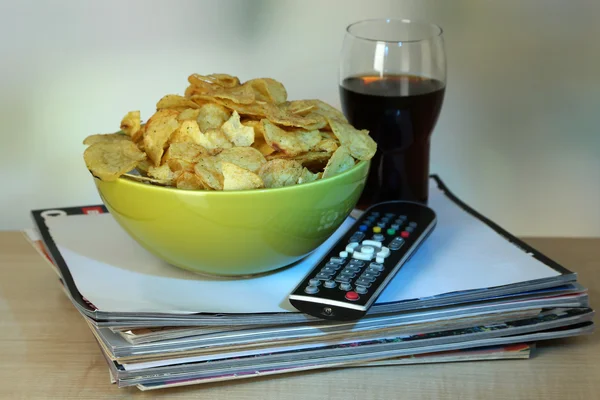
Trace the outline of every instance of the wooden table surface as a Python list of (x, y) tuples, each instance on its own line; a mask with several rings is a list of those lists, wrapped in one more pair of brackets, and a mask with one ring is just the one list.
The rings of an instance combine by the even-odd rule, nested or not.
[[(61, 290), (55, 274), (19, 232), (0, 232), (0, 399), (110, 399), (133, 398), (258, 399), (262, 400), (315, 399), (493, 399), (587, 399), (600, 398), (600, 335), (594, 334), (573, 338), (540, 342), (532, 359), (525, 360), (481, 361), (439, 364), (356, 368), (310, 372), (238, 381), (145, 392), (132, 388), (119, 388), (110, 383), (107, 367), (88, 327)], [(600, 304), (600, 239), (578, 239), (532, 238), (525, 241), (578, 274), (580, 282), (588, 288), (593, 308)]]

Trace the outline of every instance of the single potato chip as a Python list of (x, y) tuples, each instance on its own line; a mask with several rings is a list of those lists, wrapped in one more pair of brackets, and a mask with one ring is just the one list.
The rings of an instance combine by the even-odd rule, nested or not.
[(187, 98), (179, 95), (172, 94), (168, 94), (161, 98), (156, 105), (156, 110), (167, 109), (171, 109), (183, 111), (183, 110), (193, 108), (199, 108), (199, 105)]
[(174, 143), (170, 144), (163, 157), (160, 164), (167, 164), (170, 160), (175, 159), (181, 160), (192, 163), (196, 162), (200, 157), (205, 156), (209, 154), (208, 150), (201, 146), (194, 143), (183, 142), (179, 143)]
[(194, 167), (194, 171), (197, 176), (199, 176), (204, 186), (211, 189), (216, 190), (223, 190), (223, 176), (219, 170), (217, 170), (217, 163), (214, 157), (204, 157), (197, 162)]
[(177, 118), (179, 121), (192, 120), (197, 120), (200, 114), (200, 109), (198, 108), (189, 108), (184, 110), (179, 114)]
[(179, 128), (179, 124), (177, 120), (178, 112), (174, 110), (166, 109), (161, 109), (156, 112), (147, 122), (143, 140), (146, 153), (155, 166), (159, 166), (163, 155), (165, 146), (172, 133)]
[(210, 129), (216, 129), (221, 127), (230, 117), (231, 113), (228, 109), (221, 105), (212, 103), (208, 103), (201, 106), (199, 110), (200, 110), (197, 120), (199, 127), (202, 132), (205, 132)]
[(110, 134), (95, 134), (87, 136), (84, 140), (83, 144), (88, 146), (96, 143), (104, 142), (127, 141), (131, 142), (131, 138), (125, 134), (119, 133), (112, 133)]
[(367, 130), (357, 130), (350, 124), (328, 117), (327, 120), (333, 132), (338, 139), (342, 146), (346, 146), (353, 158), (360, 160), (370, 160), (375, 155), (377, 148), (377, 144), (369, 135)]
[(233, 144), (229, 140), (225, 134), (219, 129), (209, 129), (199, 136), (199, 144), (209, 151), (210, 154), (217, 154), (225, 149), (232, 148)]
[(134, 169), (138, 163), (146, 158), (146, 154), (140, 151), (136, 145), (131, 141), (119, 140), (120, 141), (94, 143), (84, 151), (84, 160), (87, 167), (95, 176), (104, 181), (115, 181), (122, 175)]
[(199, 82), (211, 84), (216, 84), (225, 87), (234, 87), (240, 85), (240, 81), (238, 77), (227, 74), (219, 73), (214, 74), (206, 75), (193, 74), (188, 77), (188, 82), (192, 84), (199, 84)]
[(170, 169), (169, 165), (165, 164), (158, 167), (151, 166), (148, 170), (148, 176), (164, 182), (172, 182), (176, 176), (174, 172)]
[(315, 107), (314, 113), (322, 116), (329, 119), (333, 119), (342, 122), (348, 122), (346, 118), (342, 112), (336, 108), (326, 103), (321, 100), (315, 99), (305, 100), (305, 103), (314, 105)]
[(319, 143), (321, 139), (319, 131), (307, 131), (301, 130), (287, 131), (275, 125), (267, 119), (262, 119), (262, 123), (264, 131), (265, 139), (268, 145), (277, 150), (281, 151), (290, 156), (292, 156), (307, 152)]
[(312, 182), (318, 180), (320, 177), (320, 173), (314, 173), (305, 167), (303, 167), (302, 172), (297, 182), (299, 184)]
[(170, 186), (173, 184), (173, 180), (162, 180), (145, 176), (135, 174), (131, 174), (127, 173), (122, 175), (122, 177), (133, 180), (138, 182), (147, 183), (163, 186)]
[(195, 190), (204, 189), (203, 183), (199, 176), (193, 173), (185, 171), (179, 176), (175, 182), (175, 186), (179, 189), (190, 190)]
[(120, 129), (130, 137), (132, 141), (136, 142), (140, 139), (142, 134), (141, 129), (141, 123), (140, 110), (128, 112), (122, 119), (120, 125)]
[(248, 85), (253, 90), (256, 100), (265, 102), (278, 104), (283, 103), (287, 100), (287, 92), (283, 84), (276, 80), (271, 78), (257, 78), (246, 81), (243, 85)]
[(234, 147), (224, 150), (214, 157), (217, 164), (217, 170), (220, 170), (220, 164), (227, 162), (235, 164), (252, 172), (256, 172), (266, 161), (265, 157), (257, 150), (251, 147)]
[(235, 164), (228, 162), (221, 162), (221, 167), (224, 180), (223, 183), (223, 190), (242, 190), (255, 189), (264, 187), (262, 179), (256, 174)]
[(221, 129), (225, 134), (229, 140), (231, 142), (236, 146), (251, 146), (254, 141), (254, 128), (252, 127), (243, 125), (240, 121), (240, 117), (238, 113), (234, 111), (230, 118), (221, 126)]
[(174, 132), (172, 134), (168, 141), (170, 143), (194, 143), (199, 145), (202, 141), (200, 129), (196, 120), (189, 119), (182, 121), (178, 129)]
[(265, 163), (258, 171), (258, 174), (264, 183), (265, 188), (269, 188), (289, 186), (296, 184), (301, 176), (303, 171), (302, 165), (296, 161), (283, 159), (275, 159)]
[(348, 148), (344, 146), (340, 146), (333, 154), (329, 160), (323, 172), (322, 178), (325, 179), (345, 171), (351, 168), (355, 165), (355, 161), (353, 157), (352, 157)]

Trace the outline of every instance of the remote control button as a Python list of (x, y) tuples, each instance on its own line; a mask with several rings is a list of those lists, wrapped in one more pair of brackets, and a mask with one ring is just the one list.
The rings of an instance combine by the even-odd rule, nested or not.
[(395, 235), (396, 231), (395, 229), (389, 228), (391, 229), (387, 229), (386, 233), (389, 235)]
[[(320, 274), (327, 275), (332, 275), (336, 273), (337, 271), (337, 269), (330, 268), (328, 267), (323, 267), (319, 272)], [(319, 277), (318, 279), (320, 279)]]
[(409, 225), (410, 227), (415, 228), (417, 227), (417, 223), (413, 221), (414, 222), (410, 222)]
[(384, 263), (385, 259), (385, 258), (380, 256), (376, 256), (375, 261), (378, 263)]
[(363, 286), (369, 288), (372, 283), (372, 281), (368, 279), (362, 278), (360, 278), (355, 282), (357, 286), (358, 285)]
[(375, 234), (374, 236), (373, 234), (372, 240), (374, 240), (380, 242), (384, 241), (385, 240), (385, 236), (381, 234)]
[(366, 225), (360, 225), (359, 227), (359, 231), (364, 232), (366, 232), (368, 230), (368, 226)]
[(375, 280), (376, 277), (380, 275), (380, 273), (376, 271), (370, 272), (367, 269), (361, 276), (361, 278), (363, 278)]
[(405, 228), (406, 231), (410, 233), (412, 233), (414, 230), (414, 228), (410, 226), (409, 226)]
[(370, 263), (369, 268), (370, 269), (374, 271), (378, 271), (379, 272), (384, 270), (384, 266), (382, 263), (378, 263), (376, 262), (374, 263)]
[(395, 230), (399, 230), (400, 229), (400, 225), (402, 224), (392, 224), (391, 227), (391, 229)]
[(322, 282), (318, 279), (310, 279), (309, 281), (309, 285), (312, 286), (319, 286), (321, 283)]
[(364, 246), (373, 246), (379, 248), (383, 247), (382, 246), (381, 242), (373, 240), (363, 240), (361, 244)]
[(370, 261), (373, 257), (373, 253), (369, 254), (356, 251), (352, 254), (352, 258), (359, 260)]
[(339, 256), (343, 258), (347, 258), (349, 255), (350, 254), (346, 251), (341, 251), (339, 254)]
[(346, 293), (345, 298), (350, 301), (355, 301), (359, 299), (360, 298), (359, 294), (353, 291), (350, 291)]
[(376, 254), (377, 257), (381, 257), (385, 258), (389, 256), (391, 254), (390, 249), (386, 247), (382, 247)]
[(325, 282), (324, 280), (323, 286), (326, 288), (335, 288), (337, 285), (335, 281), (331, 280), (326, 280)]
[(406, 231), (401, 232), (401, 234), (400, 234), (402, 238), (406, 239), (407, 238), (411, 235), (410, 234), (409, 232), (405, 230)]
[(390, 218), (389, 217), (385, 217), (381, 219), (381, 222), (386, 224), (390, 222)]
[(326, 269), (330, 269), (333, 271), (338, 270), (344, 264), (339, 263), (335, 263), (329, 262), (327, 263), (326, 264), (324, 268), (323, 266), (323, 269), (328, 268)]
[[(358, 282), (358, 280), (364, 280), (365, 282), (369, 281), (367, 282), (373, 283), (376, 279), (377, 278), (372, 276), (366, 277), (368, 276), (362, 276), (365, 274), (361, 275), (357, 281)], [(360, 283), (356, 283), (359, 284), (361, 284)]]
[(377, 225), (380, 228), (385, 228), (386, 224), (385, 222), (378, 222)]
[(368, 254), (374, 254), (375, 250), (376, 249), (372, 246), (361, 246), (361, 250), (360, 248), (361, 253)]
[(349, 283), (352, 279), (352, 278), (345, 276), (339, 276), (335, 278), (335, 282), (344, 283)]
[(378, 212), (371, 212), (371, 216), (378, 217), (380, 216), (380, 213)]
[(357, 273), (356, 271), (347, 271), (345, 270), (341, 272), (339, 276), (340, 277), (352, 279), (352, 278), (356, 277)]
[(398, 218), (400, 220), (405, 221), (409, 218), (405, 215), (400, 215)]
[(329, 262), (339, 264), (343, 264), (345, 261), (345, 259), (340, 257), (331, 257)]
[(327, 280), (331, 279), (331, 278), (334, 274), (327, 273), (323, 273), (319, 272), (315, 277), (315, 279), (323, 280)]
[(391, 250), (397, 250), (401, 248), (404, 243), (404, 241), (402, 238), (398, 237), (396, 237), (389, 243), (388, 248)]
[(350, 237), (349, 242), (359, 242), (364, 239), (365, 235), (365, 233), (361, 232), (356, 232)]
[(381, 227), (377, 226), (375, 227), (373, 227), (373, 232), (376, 233), (380, 233), (381, 231)]
[(358, 285), (355, 287), (355, 291), (360, 294), (366, 294), (368, 291), (367, 287)]
[(341, 283), (339, 287), (340, 289), (341, 290), (348, 291), (352, 289), (352, 285), (349, 283)]
[(385, 217), (392, 218), (396, 215), (393, 213), (387, 213), (386, 212)]
[(353, 252), (355, 248), (359, 246), (359, 243), (357, 242), (350, 242), (346, 247), (346, 251), (349, 251), (347, 252), (351, 253)]
[(360, 260), (353, 259), (349, 261), (348, 267), (358, 268), (359, 269), (363, 268), (366, 264), (365, 262)]
[(308, 286), (303, 290), (308, 294), (314, 294), (320, 291), (319, 290), (316, 286)]

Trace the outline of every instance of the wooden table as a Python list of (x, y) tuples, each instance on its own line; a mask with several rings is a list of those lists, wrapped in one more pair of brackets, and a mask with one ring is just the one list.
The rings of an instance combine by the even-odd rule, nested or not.
[[(160, 391), (141, 392), (134, 388), (118, 388), (110, 382), (107, 368), (99, 349), (84, 321), (61, 290), (55, 275), (19, 232), (0, 232), (0, 399), (31, 399), (35, 398), (86, 399), (155, 398), (159, 397), (209, 399), (332, 399), (418, 399), (422, 398), (465, 399), (517, 398), (554, 399), (591, 399), (600, 397), (600, 335), (595, 334), (574, 338), (541, 342), (533, 358), (528, 360), (483, 361), (443, 364), (342, 369), (284, 375), (268, 378), (179, 388)], [(578, 272), (580, 280), (589, 290), (593, 308), (600, 303), (600, 239), (550, 239), (534, 238), (526, 241), (566, 267)]]

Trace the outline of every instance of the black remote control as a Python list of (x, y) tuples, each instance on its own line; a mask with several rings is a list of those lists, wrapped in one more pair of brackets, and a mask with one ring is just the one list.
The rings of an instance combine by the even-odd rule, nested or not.
[(369, 207), (292, 292), (289, 296), (290, 303), (301, 312), (324, 319), (345, 321), (358, 319), (364, 316), (383, 290), (404, 264), (419, 247), (436, 225), (436, 214), (432, 209), (420, 203), (401, 201), (390, 201), (379, 203)]

